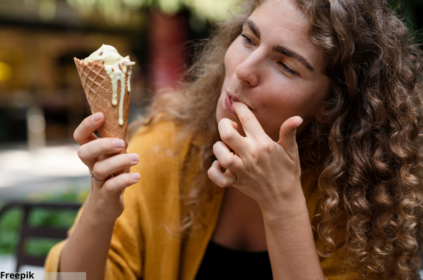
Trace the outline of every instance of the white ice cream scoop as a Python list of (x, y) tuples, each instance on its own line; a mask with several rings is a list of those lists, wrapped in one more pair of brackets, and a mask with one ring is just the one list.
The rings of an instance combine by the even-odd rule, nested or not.
[(121, 84), (121, 89), (119, 109), (119, 125), (123, 125), (123, 107), (125, 92), (125, 78), (128, 73), (128, 78), (126, 84), (129, 93), (131, 89), (130, 86), (130, 79), (132, 72), (131, 66), (135, 64), (135, 62), (131, 62), (129, 56), (123, 58), (113, 46), (103, 44), (99, 49), (94, 52), (88, 57), (84, 59), (85, 63), (91, 62), (102, 61), (103, 64), (112, 84), (112, 103), (115, 107), (117, 104), (117, 98), (118, 80)]

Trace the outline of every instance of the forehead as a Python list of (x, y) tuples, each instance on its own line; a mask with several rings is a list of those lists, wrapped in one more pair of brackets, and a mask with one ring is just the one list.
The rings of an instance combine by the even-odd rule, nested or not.
[(299, 27), (304, 27), (306, 28), (310, 25), (306, 17), (302, 8), (298, 4), (295, 0), (265, 0), (256, 10), (260, 8), (264, 9), (268, 11), (272, 11), (282, 19), (285, 19), (298, 26)]
[(257, 8), (256, 8), (250, 17), (262, 17), (266, 18), (274, 23), (274, 24), (292, 31), (294, 30), (304, 36), (306, 36), (310, 25), (303, 11), (300, 7), (295, 0), (266, 0)]
[(279, 44), (296, 51), (303, 56), (314, 65), (321, 65), (323, 58), (323, 51), (312, 42), (309, 35), (309, 31), (311, 26), (306, 17), (305, 13), (295, 0), (266, 0), (253, 12), (249, 18), (251, 20), (259, 27), (261, 35), (262, 35), (260, 39), (262, 43), (267, 44), (271, 47)]

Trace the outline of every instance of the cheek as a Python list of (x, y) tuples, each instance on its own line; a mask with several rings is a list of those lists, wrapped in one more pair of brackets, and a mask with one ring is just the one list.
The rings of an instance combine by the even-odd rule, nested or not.
[(277, 141), (279, 134), (279, 130), (282, 124), (289, 118), (295, 116), (301, 116), (302, 118), (306, 118), (314, 113), (318, 93), (315, 92), (304, 83), (295, 82), (294, 80), (288, 80), (286, 79), (282, 81), (280, 80), (276, 83), (268, 83), (268, 87), (262, 89), (268, 94), (257, 94), (255, 101), (260, 104), (260, 108), (257, 112), (256, 116), (266, 132), (273, 140)]
[(243, 53), (239, 46), (238, 42), (239, 38), (238, 38), (230, 45), (225, 54), (224, 61), (226, 77), (230, 77), (235, 71), (236, 67), (243, 61)]
[(269, 94), (258, 96), (266, 106), (272, 108), (271, 111), (280, 116), (283, 115), (291, 115), (289, 116), (298, 115), (306, 117), (312, 113), (312, 109), (320, 98), (320, 92), (317, 85), (308, 82), (285, 78), (274, 79), (273, 84), (269, 82), (266, 90), (263, 90)]

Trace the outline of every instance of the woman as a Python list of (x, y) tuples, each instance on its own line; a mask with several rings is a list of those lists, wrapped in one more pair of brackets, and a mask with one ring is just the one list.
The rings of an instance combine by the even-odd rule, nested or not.
[[(131, 139), (128, 151), (135, 154), (106, 156), (120, 151), (126, 145), (117, 139), (96, 139), (92, 133), (103, 123), (104, 116), (100, 113), (84, 120), (75, 132), (75, 140), (80, 143), (79, 156), (93, 174), (91, 192), (71, 230), (69, 238), (52, 248), (46, 263), (46, 271), (86, 271), (88, 279), (197, 279), (220, 278), (234, 272), (233, 278), (240, 278), (245, 273), (254, 279), (300, 279), (418, 279), (420, 230), (422, 214), (422, 161), (421, 64), (421, 52), (411, 42), (405, 26), (389, 9), (384, 0), (264, 0), (248, 3), (247, 13), (225, 22), (206, 46), (189, 73), (191, 80), (176, 93), (156, 98), (150, 116)], [(132, 172), (113, 177), (109, 174), (130, 167)], [(244, 266), (238, 268), (238, 259), (243, 260)], [(233, 259), (223, 259), (229, 254)]]

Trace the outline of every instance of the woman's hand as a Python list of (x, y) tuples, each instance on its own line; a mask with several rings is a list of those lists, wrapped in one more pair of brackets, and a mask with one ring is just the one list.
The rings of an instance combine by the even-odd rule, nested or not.
[(114, 138), (104, 138), (98, 139), (93, 132), (99, 128), (104, 122), (104, 115), (101, 113), (98, 113), (86, 118), (77, 128), (74, 133), (74, 138), (81, 146), (78, 151), (79, 157), (96, 179), (91, 178), (91, 190), (85, 208), (92, 212), (93, 218), (105, 221), (115, 221), (121, 214), (124, 208), (123, 197), (122, 195), (125, 188), (137, 182), (141, 176), (137, 173), (124, 173), (114, 177), (113, 173), (126, 169), (138, 163), (139, 159), (138, 154), (117, 154), (126, 148), (126, 144), (123, 140)]
[[(246, 136), (241, 136), (237, 130), (237, 123), (225, 118), (219, 122), (218, 128), (222, 141), (216, 142), (213, 147), (213, 151), (217, 159), (208, 170), (208, 177), (219, 186), (224, 187), (232, 186), (238, 189), (258, 202), (263, 211), (283, 211), (287, 214), (304, 205), (304, 197), (301, 187), (301, 169), (299, 159), (298, 148), (295, 137), (296, 129), (302, 122), (301, 117), (291, 117), (281, 125), (279, 141), (275, 142), (267, 135), (254, 115), (245, 104), (238, 102), (233, 102), (233, 107), (240, 121)], [(223, 174), (221, 168), (227, 169)], [(235, 153), (233, 155), (231, 148)]]

